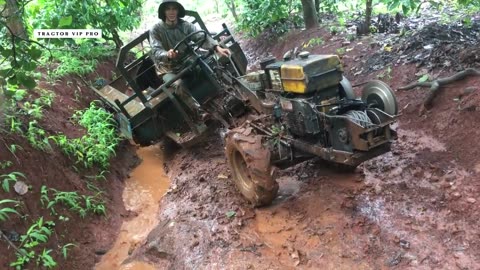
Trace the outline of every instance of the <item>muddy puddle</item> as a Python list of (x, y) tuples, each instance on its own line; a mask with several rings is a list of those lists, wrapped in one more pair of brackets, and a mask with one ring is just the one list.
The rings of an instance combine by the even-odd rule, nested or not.
[(122, 264), (136, 248), (143, 243), (149, 233), (158, 223), (158, 217), (159, 202), (168, 189), (170, 182), (163, 169), (163, 153), (158, 145), (148, 147), (140, 148), (137, 152), (138, 156), (142, 159), (141, 163), (132, 173), (129, 179), (127, 179), (123, 195), (123, 199), (126, 210), (137, 214), (136, 216), (124, 222), (121, 227), (120, 232), (112, 248), (103, 256), (101, 261), (96, 266), (95, 270), (149, 270), (155, 268), (143, 262), (131, 262), (127, 264)]

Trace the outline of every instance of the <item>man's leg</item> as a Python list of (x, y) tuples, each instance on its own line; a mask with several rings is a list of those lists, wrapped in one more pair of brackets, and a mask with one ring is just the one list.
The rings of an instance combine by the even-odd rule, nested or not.
[[(194, 98), (190, 93), (186, 86), (185, 82), (181, 79), (180, 79), (173, 83), (172, 87), (174, 90), (174, 92), (189, 109), (193, 114), (193, 118), (196, 119), (201, 119), (201, 115), (203, 111), (200, 104)], [(164, 81), (166, 82), (172, 79), (175, 75), (176, 74), (168, 73), (164, 75)]]

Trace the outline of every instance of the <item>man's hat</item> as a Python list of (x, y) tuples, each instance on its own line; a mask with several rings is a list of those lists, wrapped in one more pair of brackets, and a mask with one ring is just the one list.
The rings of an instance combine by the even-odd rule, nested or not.
[(163, 0), (158, 9), (158, 16), (161, 20), (165, 21), (165, 10), (167, 5), (171, 3), (177, 5), (178, 11), (178, 17), (181, 18), (185, 16), (185, 9), (182, 4), (181, 4), (176, 0)]

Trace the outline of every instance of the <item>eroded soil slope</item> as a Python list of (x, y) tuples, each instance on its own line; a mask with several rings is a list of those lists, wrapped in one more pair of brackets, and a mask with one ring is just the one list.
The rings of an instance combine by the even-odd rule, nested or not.
[[(42, 249), (52, 250), (50, 254), (58, 264), (66, 269), (92, 269), (95, 264), (114, 242), (117, 233), (123, 219), (131, 214), (124, 209), (122, 200), (123, 180), (127, 177), (128, 173), (138, 162), (135, 152), (135, 147), (123, 141), (116, 150), (121, 154), (112, 159), (109, 171), (104, 173), (106, 180), (91, 180), (100, 171), (83, 169), (65, 155), (51, 142), (52, 148), (44, 151), (33, 148), (26, 138), (17, 133), (4, 132), (0, 138), (0, 161), (12, 160), (12, 166), (0, 169), (0, 175), (18, 172), (24, 173), (25, 177), (18, 177), (30, 188), (25, 195), (18, 195), (11, 186), (10, 192), (0, 191), (0, 199), (12, 199), (22, 202), (17, 209), (21, 216), (11, 215), (9, 219), (0, 223), (0, 229), (10, 240), (11, 245), (2, 237), (0, 248), (0, 269), (9, 269), (10, 263), (16, 261), (14, 246), (21, 247), (20, 236), (26, 234), (27, 230), (42, 216), (44, 222), (55, 222), (50, 228), (53, 232), (48, 243), (33, 250), (41, 255)], [(41, 79), (38, 87), (55, 92), (52, 108), (44, 110), (44, 115), (38, 125), (51, 135), (61, 132), (71, 138), (82, 136), (85, 131), (70, 120), (75, 111), (86, 109), (95, 97), (92, 90), (77, 76), (69, 76), (51, 83)], [(66, 207), (56, 206), (56, 216), (41, 199), (41, 186), (59, 191), (76, 192), (81, 195), (94, 195), (99, 191), (103, 191), (101, 197), (105, 202), (107, 216), (87, 215), (84, 219)], [(94, 80), (97, 76), (110, 77), (115, 64), (110, 61), (99, 66), (97, 72), (87, 78)], [(41, 263), (33, 259), (26, 267), (33, 269), (41, 267)], [(66, 260), (63, 256), (61, 247), (69, 243), (75, 244), (68, 249)], [(96, 191), (89, 189), (89, 183), (97, 187)], [(10, 148), (12, 144), (16, 145), (16, 151), (12, 152)], [(27, 122), (21, 128), (25, 130), (29, 127)]]

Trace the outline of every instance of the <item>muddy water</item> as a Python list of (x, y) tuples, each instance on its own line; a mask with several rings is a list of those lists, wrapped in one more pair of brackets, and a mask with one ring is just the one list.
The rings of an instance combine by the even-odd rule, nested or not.
[(158, 145), (138, 149), (137, 153), (143, 162), (132, 172), (131, 177), (127, 179), (125, 189), (123, 193), (123, 199), (126, 210), (136, 212), (137, 216), (123, 223), (120, 232), (114, 245), (110, 251), (103, 256), (101, 261), (96, 266), (96, 270), (149, 270), (155, 268), (142, 262), (134, 262), (123, 265), (122, 264), (135, 249), (138, 246), (145, 240), (149, 232), (158, 224), (158, 220), (157, 216), (159, 207), (159, 201), (166, 192), (170, 182), (163, 169), (163, 155)]

